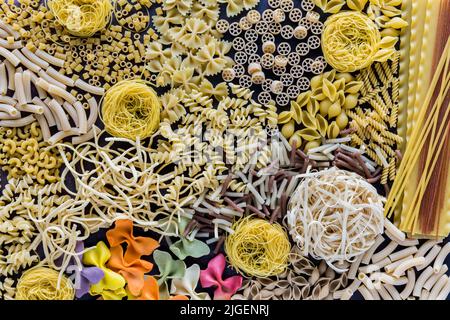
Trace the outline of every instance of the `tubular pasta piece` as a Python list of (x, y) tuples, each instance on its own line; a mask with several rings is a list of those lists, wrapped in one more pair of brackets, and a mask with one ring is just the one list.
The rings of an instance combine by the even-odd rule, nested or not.
[(405, 300), (412, 295), (410, 294), (412, 293), (416, 283), (416, 277), (415, 272), (413, 269), (409, 269), (407, 272), (407, 281), (406, 285), (403, 290), (400, 294), (400, 297), (404, 300)]
[(417, 247), (413, 246), (415, 247), (409, 247), (405, 249), (398, 251), (389, 255), (390, 260), (393, 262), (397, 261), (411, 255), (413, 255), (418, 251)]
[(398, 246), (397, 242), (391, 241), (384, 249), (377, 253), (373, 255), (371, 260), (373, 264), (374, 263), (375, 263), (382, 260), (394, 251)]
[(79, 127), (79, 121), (77, 112), (73, 105), (72, 105), (66, 101), (62, 104), (62, 106), (63, 108), (73, 121), (74, 122), (76, 127)]
[(15, 90), (18, 102), (18, 105), (23, 105), (27, 104), (24, 88), (23, 83), (23, 74), (19, 72), (17, 72), (14, 77), (15, 87), (16, 88)]
[(385, 218), (385, 227), (387, 232), (388, 230), (390, 234), (394, 236), (397, 240), (401, 241), (405, 241), (406, 237), (404, 233), (395, 226), (389, 219)]
[(44, 60), (50, 64), (54, 65), (61, 68), (64, 67), (64, 60), (60, 59), (57, 58), (39, 49), (37, 49), (35, 53), (38, 57)]
[(74, 105), (72, 106), (75, 108), (78, 120), (78, 126), (80, 130), (80, 134), (85, 134), (88, 130), (86, 113), (85, 109), (84, 109), (82, 104), (80, 101), (76, 101)]
[(46, 71), (47, 74), (60, 83), (61, 83), (69, 87), (73, 87), (75, 82), (70, 78), (58, 72), (58, 71), (51, 67), (48, 67)]
[(440, 242), (436, 241), (437, 240), (428, 240), (420, 246), (416, 254), (415, 253), (415, 257), (425, 256), (426, 253), (433, 247)]
[(423, 289), (420, 295), (419, 300), (428, 300), (428, 299), (430, 292), (428, 290), (424, 289)]
[(45, 90), (44, 90), (36, 84), (38, 79), (38, 77), (34, 73), (30, 71), (31, 79), (31, 81), (35, 87), (38, 93), (39, 99), (45, 99), (47, 96), (47, 94)]
[(17, 40), (20, 36), (19, 32), (18, 32), (12, 28), (9, 24), (6, 23), (1, 20), (0, 21), (0, 28), (2, 29), (12, 36)]
[(43, 114), (44, 110), (44, 109), (42, 106), (30, 104), (25, 104), (17, 107), (18, 110), (20, 111), (27, 112), (35, 114)]
[(395, 287), (393, 285), (389, 284), (385, 284), (383, 285), (389, 293), (393, 300), (402, 300), (402, 299), (399, 293)]
[(35, 121), (35, 120), (32, 114), (28, 116), (23, 118), (10, 120), (1, 120), (0, 123), (0, 127), (22, 127), (27, 125), (30, 124)]
[(46, 119), (44, 115), (36, 114), (34, 116), (38, 122), (43, 136), (44, 141), (46, 141), (47, 142), (51, 135), (49, 127)]
[(0, 66), (0, 95), (6, 95), (8, 89), (7, 76), (6, 67), (4, 63), (1, 63)]
[(440, 271), (437, 273), (434, 272), (430, 278), (426, 281), (423, 287), (425, 289), (428, 291), (430, 291), (433, 286), (440, 277), (448, 271), (448, 269), (447, 265), (443, 265)]
[(25, 96), (27, 103), (29, 103), (32, 101), (31, 82), (31, 71), (27, 70), (22, 74), (22, 79)]
[(0, 39), (0, 46), (6, 49), (10, 49), (10, 50), (14, 49), (18, 49), (22, 48), (22, 43), (19, 41), (15, 41), (17, 42), (10, 43), (7, 41), (3, 39)]
[[(432, 262), (438, 255), (441, 250), (441, 247), (438, 245), (434, 245), (427, 255), (425, 257), (425, 263), (421, 266), (416, 267), (417, 271), (420, 271), (431, 264)], [(419, 256), (414, 256), (417, 257)]]
[(24, 56), (28, 58), (31, 62), (43, 69), (47, 69), (49, 67), (49, 63), (46, 61), (40, 58), (31, 51), (26, 47), (23, 47), (21, 50)]
[(49, 127), (56, 125), (56, 122), (52, 113), (52, 112), (46, 104), (41, 101), (38, 97), (34, 97), (32, 101), (34, 104), (42, 106), (44, 108), (44, 112), (43, 114)]
[(377, 236), (377, 237), (374, 244), (372, 246), (363, 256), (362, 261), (363, 264), (369, 264), (372, 257), (374, 253), (380, 245), (384, 242), (384, 238), (381, 234)]
[(55, 95), (60, 97), (71, 104), (75, 104), (77, 101), (76, 97), (75, 97), (71, 94), (65, 90), (58, 86), (57, 86), (50, 84), (48, 91), (48, 93), (55, 96)]
[(91, 93), (95, 95), (103, 95), (105, 92), (104, 88), (92, 86), (80, 79), (77, 79), (75, 82), (75, 86), (87, 92)]
[(12, 53), (16, 56), (25, 67), (34, 72), (37, 73), (41, 70), (42, 70), (42, 68), (31, 61), (26, 57), (17, 49), (14, 49)]
[(372, 281), (367, 275), (363, 273), (359, 273), (358, 278), (369, 290), (375, 289), (375, 287)]
[(386, 229), (385, 233), (391, 240), (396, 242), (398, 245), (406, 247), (419, 245), (419, 240), (415, 239), (406, 239), (402, 241), (397, 238), (387, 230)]
[[(100, 129), (96, 126), (95, 125), (91, 127), (91, 128), (87, 133), (82, 135), (73, 137), (72, 140), (72, 144), (76, 145), (79, 144), (83, 143), (92, 139), (93, 139), (96, 134), (98, 135), (100, 131)], [(199, 236), (199, 234), (196, 235)]]
[(88, 101), (90, 112), (87, 122), (87, 128), (91, 128), (95, 123), (98, 117), (98, 105), (96, 99), (93, 97), (91, 97)]
[(12, 64), (7, 60), (4, 61), (4, 62), (8, 75), (8, 89), (13, 90), (15, 90), (15, 85), (14, 76), (16, 72), (14, 65)]
[(77, 128), (70, 128), (69, 130), (65, 131), (61, 131), (53, 135), (49, 138), (48, 143), (51, 145), (53, 145), (65, 138), (70, 136), (79, 135), (79, 129)]
[(2, 56), (7, 60), (15, 67), (17, 67), (20, 63), (21, 61), (12, 53), (8, 50), (2, 47), (0, 47), (0, 56)]
[(18, 113), (17, 109), (10, 105), (6, 104), (0, 104), (0, 110), (1, 112), (5, 112), (12, 116), (16, 116)]
[(378, 273), (373, 273), (370, 277), (371, 281), (379, 282), (383, 283), (397, 286), (401, 286), (406, 284), (408, 280), (406, 277), (402, 277), (397, 279), (392, 276), (385, 273), (377, 272)]
[[(48, 84), (51, 84), (60, 87), (65, 90), (67, 87), (63, 84), (59, 82), (46, 73), (44, 70), (41, 70), (38, 74), (40, 78), (37, 80), (41, 79), (45, 80)], [(48, 89), (42, 88), (43, 89), (47, 91), (48, 93)], [(45, 84), (43, 83), (41, 82), (41, 84)]]
[(48, 105), (52, 111), (53, 115), (57, 118), (54, 119), (60, 124), (62, 130), (65, 131), (72, 129), (68, 120), (67, 116), (64, 111), (64, 110), (60, 104), (54, 99), (52, 99), (49, 103)]
[(351, 265), (347, 275), (348, 279), (355, 279), (360, 265), (362, 260), (364, 256), (365, 255), (360, 255)]
[(446, 300), (450, 293), (450, 278), (448, 278), (446, 283), (445, 285), (439, 293), (436, 298), (436, 300)]
[(17, 103), (17, 101), (13, 98), (5, 96), (0, 96), (0, 103), (9, 104), (7, 105), (15, 106)]
[(375, 299), (369, 290), (363, 285), (361, 285), (358, 289), (358, 290), (365, 300), (375, 300)]
[(419, 266), (425, 263), (425, 258), (423, 257), (419, 257), (417, 258), (409, 259), (401, 263), (394, 271), (392, 275), (395, 277), (399, 278), (401, 275), (405, 273), (405, 271), (416, 266)]
[(431, 300), (436, 300), (437, 297), (441, 290), (442, 290), (449, 280), (449, 277), (444, 274), (445, 275), (442, 275), (434, 285), (431, 290), (428, 299)]
[(359, 271), (368, 274), (377, 271), (390, 264), (391, 262), (388, 256), (386, 258), (376, 263), (365, 266), (359, 268)]
[(408, 260), (413, 258), (413, 256), (409, 256), (404, 258), (389, 264), (384, 267), (386, 268), (384, 268), (387, 273), (391, 273), (402, 263)]
[(435, 273), (439, 272), (441, 269), (447, 256), (449, 255), (450, 251), (450, 242), (447, 242), (445, 246), (443, 246), (438, 256), (437, 256), (435, 261), (433, 267)]
[(384, 300), (393, 300), (393, 299), (389, 293), (386, 289), (385, 286), (381, 285), (376, 289), (383, 301)]
[[(420, 275), (417, 280), (414, 286), (413, 295), (413, 296), (420, 297), (423, 287), (426, 282), (433, 274), (433, 268), (430, 266), (428, 266)], [(411, 269), (409, 270), (414, 270), (412, 269)]]

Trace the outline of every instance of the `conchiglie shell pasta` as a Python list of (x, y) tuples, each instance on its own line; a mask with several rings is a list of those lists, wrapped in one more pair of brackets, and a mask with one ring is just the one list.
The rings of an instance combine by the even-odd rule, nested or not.
[(280, 124), (284, 124), (290, 121), (293, 117), (293, 115), (291, 111), (282, 111), (278, 116), (278, 123)]
[(316, 115), (317, 113), (320, 109), (320, 105), (317, 99), (311, 99), (309, 103), (307, 105), (307, 111), (312, 115)]
[(303, 93), (298, 96), (296, 101), (299, 105), (301, 107), (305, 106), (309, 101), (310, 99), (310, 92), (308, 91)]
[(316, 115), (316, 119), (317, 129), (321, 135), (321, 136), (325, 137), (327, 135), (328, 123), (325, 118), (322, 115), (318, 114), (320, 115)]
[(327, 134), (328, 138), (332, 139), (336, 138), (339, 134), (340, 130), (338, 126), (334, 120), (329, 126), (327, 130)]
[[(302, 121), (302, 109), (300, 105), (297, 102), (293, 101), (292, 100), (291, 105), (290, 114), (292, 119), (294, 119), (297, 124), (300, 124)], [(282, 113), (283, 115), (283, 112)]]
[[(307, 141), (312, 141), (320, 139), (320, 135), (317, 131), (310, 128), (307, 128), (300, 130), (299, 133), (302, 138)], [(338, 128), (337, 128), (338, 130), (340, 129)], [(328, 132), (330, 132), (329, 130)]]
[(303, 111), (302, 114), (302, 122), (305, 127), (308, 128), (316, 130), (317, 129), (316, 118), (308, 112), (307, 111)]
[(359, 92), (363, 85), (363, 82), (359, 81), (352, 81), (347, 83), (346, 83), (344, 91), (346, 92), (344, 93), (355, 94), (359, 93)]

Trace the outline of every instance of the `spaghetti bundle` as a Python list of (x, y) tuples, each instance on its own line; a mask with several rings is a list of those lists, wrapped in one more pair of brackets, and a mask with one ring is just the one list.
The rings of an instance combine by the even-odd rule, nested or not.
[(63, 276), (59, 284), (59, 272), (49, 268), (43, 267), (38, 267), (30, 269), (23, 273), (17, 284), (17, 289), (15, 298), (19, 300), (74, 300), (74, 289), (69, 279)]
[(108, 133), (114, 136), (134, 140), (138, 137), (144, 139), (152, 135), (158, 128), (160, 121), (160, 116), (161, 104), (155, 91), (146, 84), (143, 80), (136, 79), (134, 80), (125, 80), (118, 83), (109, 89), (104, 96), (101, 113), (103, 122)]
[(329, 169), (313, 173), (307, 173), (303, 175), (304, 179), (299, 185), (290, 200), (286, 217), (290, 234), (305, 256), (311, 254), (314, 259), (324, 259), (330, 267), (339, 272), (344, 271), (339, 267), (339, 263), (345, 260), (351, 262), (364, 253), (374, 244), (377, 236), (383, 232), (384, 225), (383, 200), (378, 194), (376, 189), (359, 175), (333, 167)]
[(372, 20), (367, 16), (359, 12), (351, 11), (344, 12), (330, 16), (325, 23), (325, 27), (322, 36), (322, 48), (326, 61), (337, 70), (341, 72), (353, 72), (370, 66), (373, 62), (378, 51), (381, 38), (380, 32)]
[[(441, 223), (439, 222), (441, 211), (444, 219), (446, 219), (446, 202), (449, 198), (445, 196), (449, 169), (450, 119), (450, 39), (447, 39), (436, 68), (425, 99), (415, 120), (413, 129), (407, 144), (405, 152), (385, 208), (385, 214), (390, 218), (403, 201), (399, 226), (402, 231), (429, 237), (442, 236), (447, 236), (450, 230), (446, 220)], [(408, 186), (417, 174), (417, 182), (408, 194)]]
[(107, 26), (111, 20), (113, 6), (110, 0), (48, 0), (47, 3), (51, 11), (59, 23), (66, 28), (68, 32), (76, 36), (89, 37), (93, 35)]
[(255, 218), (249, 216), (237, 221), (232, 227), (234, 233), (228, 236), (225, 243), (225, 248), (230, 264), (238, 270), (252, 276), (263, 277), (267, 277), (280, 274), (287, 269), (289, 253), (291, 248), (288, 237), (283, 227), (276, 223), (272, 224), (265, 220)]

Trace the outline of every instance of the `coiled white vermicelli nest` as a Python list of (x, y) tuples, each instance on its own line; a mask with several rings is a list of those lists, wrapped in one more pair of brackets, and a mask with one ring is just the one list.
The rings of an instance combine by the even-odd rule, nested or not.
[(338, 266), (345, 261), (352, 262), (360, 255), (365, 253), (373, 244), (377, 236), (383, 232), (384, 224), (383, 204), (384, 198), (378, 194), (375, 188), (359, 175), (333, 167), (329, 169), (318, 172), (307, 173), (301, 176), (305, 179), (298, 185), (290, 200), (285, 220), (292, 238), (299, 247), (305, 256), (311, 255), (314, 259), (324, 259), (330, 267), (340, 272), (345, 271)]

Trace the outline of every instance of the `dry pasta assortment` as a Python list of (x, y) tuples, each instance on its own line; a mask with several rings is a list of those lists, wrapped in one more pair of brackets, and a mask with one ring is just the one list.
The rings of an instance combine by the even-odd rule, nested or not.
[(0, 160), (2, 172), (0, 204), (0, 297), (5, 300), (71, 300), (75, 299), (134, 300), (352, 300), (446, 300), (450, 293), (448, 267), (450, 220), (450, 40), (450, 0), (91, 0), (2, 0), (0, 6)]

